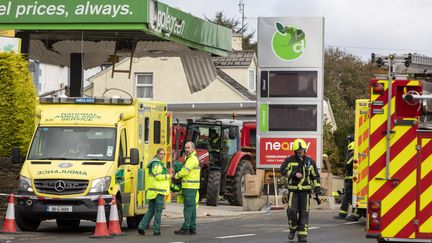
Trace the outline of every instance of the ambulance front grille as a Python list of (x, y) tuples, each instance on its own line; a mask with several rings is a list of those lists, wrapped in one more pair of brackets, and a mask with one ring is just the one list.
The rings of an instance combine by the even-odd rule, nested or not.
[(35, 180), (34, 182), (37, 192), (47, 194), (61, 195), (78, 194), (85, 192), (87, 188), (89, 183), (88, 180), (72, 180), (50, 179), (45, 179), (43, 180)]

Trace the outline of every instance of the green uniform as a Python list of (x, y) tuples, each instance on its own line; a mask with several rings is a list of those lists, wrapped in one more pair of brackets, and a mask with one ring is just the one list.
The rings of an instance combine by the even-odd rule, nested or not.
[(165, 168), (163, 163), (158, 158), (154, 158), (148, 165), (149, 172), (148, 187), (146, 195), (146, 198), (149, 199), (149, 207), (147, 212), (139, 224), (137, 228), (145, 229), (154, 215), (154, 220), (153, 229), (154, 233), (160, 233), (160, 228), (162, 211), (164, 206), (165, 196), (169, 194), (170, 186), (170, 176), (167, 169)]
[(182, 178), (182, 190), (184, 201), (183, 200), (184, 208), (184, 212), (183, 210), (184, 218), (184, 222), (181, 228), (185, 230), (196, 230), (196, 198), (197, 198), (200, 185), (200, 172), (199, 161), (196, 152), (194, 151), (186, 157), (183, 168), (179, 172), (175, 174), (175, 178), (178, 179)]

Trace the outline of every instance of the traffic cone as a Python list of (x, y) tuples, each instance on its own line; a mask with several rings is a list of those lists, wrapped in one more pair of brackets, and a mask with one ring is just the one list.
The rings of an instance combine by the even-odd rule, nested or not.
[(9, 197), (8, 201), (8, 205), (5, 217), (4, 223), (2, 229), (2, 233), (16, 233), (15, 211), (14, 206), (14, 194), (10, 194)]
[(106, 220), (105, 211), (105, 207), (104, 209), (105, 202), (103, 198), (101, 197), (100, 197), (98, 202), (98, 206), (97, 217), (96, 226), (94, 234), (89, 237), (92, 238), (112, 238), (113, 236), (109, 234), (107, 227)]
[(121, 231), (121, 227), (119, 221), (118, 213), (117, 209), (116, 198), (115, 196), (112, 196), (111, 206), (110, 211), (110, 215), (109, 219), (108, 230), (110, 235), (119, 236), (125, 236), (126, 234)]

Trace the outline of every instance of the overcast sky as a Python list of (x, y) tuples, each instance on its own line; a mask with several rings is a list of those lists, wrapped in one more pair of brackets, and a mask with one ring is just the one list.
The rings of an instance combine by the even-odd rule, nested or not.
[[(385, 55), (392, 53), (401, 53), (415, 52), (432, 57), (432, 1), (426, 0), (243, 0), (245, 7), (245, 14), (249, 29), (256, 30), (257, 17), (288, 17), (317, 16), (325, 18), (325, 47), (337, 47), (366, 59), (373, 52)], [(160, 0), (172, 7), (177, 7), (198, 17), (213, 17), (217, 11), (223, 10), (228, 17), (241, 17), (239, 10), (239, 0)]]

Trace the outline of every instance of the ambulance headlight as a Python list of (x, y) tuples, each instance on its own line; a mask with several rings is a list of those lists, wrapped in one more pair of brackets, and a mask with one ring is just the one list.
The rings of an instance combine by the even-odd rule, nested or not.
[(19, 189), (20, 191), (33, 192), (32, 183), (31, 184), (31, 179), (28, 178), (23, 176), (20, 176), (19, 181)]
[(108, 191), (110, 184), (111, 177), (107, 176), (109, 177), (104, 177), (93, 180), (92, 185), (90, 191), (90, 193), (95, 193), (104, 192)]

